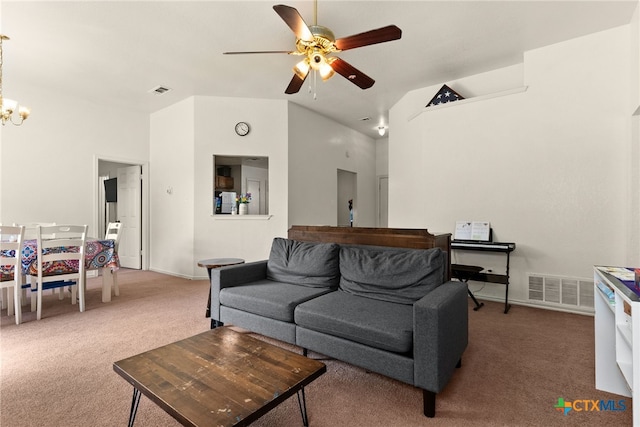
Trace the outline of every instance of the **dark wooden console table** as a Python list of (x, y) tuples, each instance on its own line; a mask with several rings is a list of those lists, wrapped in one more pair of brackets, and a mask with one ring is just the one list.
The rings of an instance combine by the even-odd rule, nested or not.
[(446, 280), (451, 278), (450, 260), (451, 240), (451, 233), (445, 233), (432, 234), (426, 229), (381, 228), (361, 227), (313, 226), (293, 225), (288, 231), (288, 239), (309, 242), (334, 243), (352, 245), (364, 245), (422, 249), (438, 248), (447, 253), (447, 267), (445, 272)]
[[(464, 277), (465, 281), (471, 280), (492, 283), (503, 284), (506, 286), (505, 293), (505, 300), (504, 313), (507, 314), (511, 306), (508, 302), (509, 279), (510, 257), (510, 253), (514, 251), (516, 247), (516, 243), (496, 242), (465, 242), (453, 240), (451, 243), (451, 250), (460, 250), (486, 252), (503, 253), (506, 255), (506, 267), (505, 274), (485, 273), (477, 270), (476, 266), (471, 266), (452, 264), (452, 272), (454, 277)], [(476, 311), (480, 306), (474, 297), (474, 301), (476, 304)]]

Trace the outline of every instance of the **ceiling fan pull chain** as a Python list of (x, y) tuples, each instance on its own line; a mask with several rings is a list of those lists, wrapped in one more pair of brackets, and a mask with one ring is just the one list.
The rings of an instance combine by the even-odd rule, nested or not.
[(316, 92), (317, 84), (317, 73), (315, 70), (313, 74), (314, 78), (314, 90), (313, 97), (314, 101), (317, 100), (317, 90)]

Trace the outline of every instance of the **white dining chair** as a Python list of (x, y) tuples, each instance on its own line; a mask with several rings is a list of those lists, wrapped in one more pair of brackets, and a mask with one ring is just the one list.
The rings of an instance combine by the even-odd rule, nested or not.
[(25, 232), (24, 239), (27, 240), (32, 239), (36, 239), (37, 237), (36, 233), (37, 231), (36, 230), (38, 226), (49, 226), (56, 225), (56, 223), (54, 222), (33, 222), (29, 223), (22, 224), (25, 228)]
[[(118, 222), (110, 222), (107, 227), (105, 235), (105, 241), (110, 239), (114, 240), (114, 249), (117, 254), (118, 250), (121, 234), (122, 228), (122, 223)], [(115, 296), (119, 296), (119, 289), (116, 270), (110, 269), (109, 271), (112, 276), (113, 289)], [(107, 274), (104, 271), (103, 274)]]
[(114, 248), (117, 252), (121, 233), (122, 223), (118, 222), (110, 222), (107, 227), (105, 235), (105, 240), (113, 239), (115, 243)]
[[(16, 324), (21, 324), (21, 288), (23, 281), (23, 276), (21, 260), (21, 255), (25, 228), (22, 226), (4, 226), (0, 225), (0, 289), (7, 289), (7, 313), (10, 317), (15, 311), (15, 320)], [(13, 288), (13, 295), (8, 291)]]
[[(37, 226), (49, 226), (56, 225), (56, 222), (30, 222), (22, 224), (25, 228), (24, 240), (37, 240)], [(30, 279), (30, 275), (25, 275), (22, 287), (23, 291), (22, 296), (26, 299), (26, 290), (31, 289)], [(64, 299), (64, 287), (60, 286), (58, 287), (50, 287), (52, 294), (57, 291), (59, 294), (59, 299)], [(36, 302), (37, 300), (35, 292), (32, 292), (30, 296), (31, 302), (31, 310), (32, 312), (36, 310)], [(54, 235), (48, 235), (47, 238), (54, 237)]]
[[(71, 286), (72, 304), (76, 304), (76, 292), (78, 296), (80, 313), (85, 311), (85, 282), (86, 278), (85, 259), (85, 248), (88, 225), (54, 225), (50, 226), (36, 226), (37, 244), (37, 273), (30, 272), (32, 292), (36, 291), (37, 319), (41, 320), (42, 310), (42, 290), (64, 286), (68, 286), (70, 279), (76, 283)], [(59, 249), (64, 247), (64, 251)]]

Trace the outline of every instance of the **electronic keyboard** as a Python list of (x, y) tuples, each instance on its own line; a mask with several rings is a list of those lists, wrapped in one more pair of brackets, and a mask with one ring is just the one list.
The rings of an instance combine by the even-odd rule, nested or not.
[(491, 251), (511, 251), (515, 250), (516, 244), (514, 243), (491, 242), (473, 241), (460, 241), (453, 240), (451, 243), (451, 249), (473, 249)]

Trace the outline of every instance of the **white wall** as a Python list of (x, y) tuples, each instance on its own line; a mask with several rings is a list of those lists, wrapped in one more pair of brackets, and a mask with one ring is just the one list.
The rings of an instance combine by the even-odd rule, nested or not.
[(337, 225), (337, 169), (357, 173), (357, 202), (354, 208), (354, 224), (361, 227), (375, 227), (376, 219), (376, 198), (375, 143), (373, 139), (295, 104), (290, 104), (288, 121), (289, 125), (289, 225)]
[[(389, 141), (388, 136), (376, 140), (376, 203), (378, 207), (376, 226), (379, 227), (387, 227), (388, 225), (387, 219), (388, 213), (388, 189), (382, 182), (388, 183), (389, 167)], [(384, 181), (381, 180), (385, 177)]]
[(145, 114), (105, 107), (39, 86), (21, 76), (14, 76), (11, 83), (13, 96), (32, 109), (32, 115), (19, 128), (10, 124), (1, 127), (0, 156), (0, 223), (56, 222), (89, 224), (89, 235), (98, 233), (97, 215), (98, 203), (97, 195), (98, 183), (97, 157), (130, 159), (145, 162), (149, 155), (149, 116)]
[(389, 141), (388, 136), (384, 138), (378, 139), (375, 141), (376, 151), (375, 160), (376, 158), (376, 176), (384, 176), (388, 175), (389, 163)]
[[(287, 227), (287, 178), (288, 168), (287, 101), (281, 100), (197, 97), (195, 164), (196, 178), (195, 223), (196, 229), (194, 240), (196, 258), (200, 259), (216, 257), (237, 257), (253, 261), (267, 258), (274, 236), (286, 237)], [(265, 156), (269, 158), (269, 217), (212, 216), (213, 178), (213, 155)], [(235, 134), (234, 127), (239, 120), (250, 123), (251, 131), (247, 136), (241, 137)]]
[[(358, 226), (375, 226), (375, 145), (372, 139), (324, 117), (286, 101), (196, 96), (153, 114), (151, 120), (151, 269), (187, 277), (206, 277), (206, 271), (196, 265), (199, 259), (236, 257), (251, 261), (267, 259), (273, 237), (285, 237), (291, 224), (319, 224), (336, 225), (337, 169), (356, 172), (358, 176)], [(213, 155), (254, 156), (267, 156), (269, 160), (269, 216), (212, 216), (213, 178)], [(234, 133), (234, 125), (241, 120), (251, 125), (250, 134), (241, 138)], [(173, 189), (172, 195), (167, 193), (168, 187)]]
[(631, 120), (631, 146), (629, 159), (631, 172), (629, 197), (630, 201), (630, 216), (631, 220), (628, 235), (633, 236), (629, 242), (630, 248), (629, 250), (630, 254), (635, 254), (635, 259), (640, 259), (640, 238), (636, 237), (640, 235), (640, 196), (640, 1), (639, 1), (630, 24), (630, 46), (631, 50), (630, 55), (631, 62), (630, 71), (631, 95), (631, 102), (630, 111), (634, 114)]
[[(524, 64), (447, 83), (462, 95), (476, 96), (524, 85), (529, 87), (524, 93), (426, 111), (412, 120), (407, 119), (419, 112), (441, 85), (410, 92), (389, 113), (393, 132), (389, 135), (390, 227), (425, 227), (432, 231), (452, 232), (456, 220), (490, 220), (493, 226), (495, 240), (517, 242), (517, 250), (513, 253), (510, 297), (515, 300), (527, 300), (526, 272), (590, 279), (593, 264), (639, 264), (638, 254), (628, 252), (627, 237), (630, 222), (629, 193), (630, 118), (628, 107), (630, 80), (629, 48), (629, 27), (625, 26), (525, 53)], [(459, 252), (454, 262), (487, 266), (486, 260), (479, 261), (476, 254)], [(504, 298), (504, 286), (488, 284), (479, 295)], [(488, 267), (501, 265), (498, 259), (490, 259)]]
[[(267, 258), (273, 237), (287, 235), (287, 101), (196, 96), (151, 115), (151, 133), (151, 197), (151, 269), (185, 277), (206, 277), (206, 270), (197, 266), (197, 261), (203, 259), (236, 257), (251, 261)], [(252, 155), (269, 157), (269, 185), (270, 189), (269, 216), (255, 217), (213, 215), (214, 174), (213, 155)], [(249, 136), (240, 137), (235, 134), (234, 127), (238, 121), (246, 121), (252, 126)], [(173, 188), (172, 194), (167, 193), (167, 188)]]
[(195, 197), (194, 148), (195, 99), (191, 97), (151, 115), (150, 132), (151, 147), (150, 160), (150, 269), (156, 271), (188, 277), (192, 275), (194, 267), (194, 246), (193, 242), (194, 226), (194, 201)]
[(637, 107), (640, 107), (640, 78), (637, 76), (640, 76), (640, 0), (638, 3), (630, 24), (630, 55), (631, 61), (630, 76), (631, 110), (637, 114), (640, 114)]

